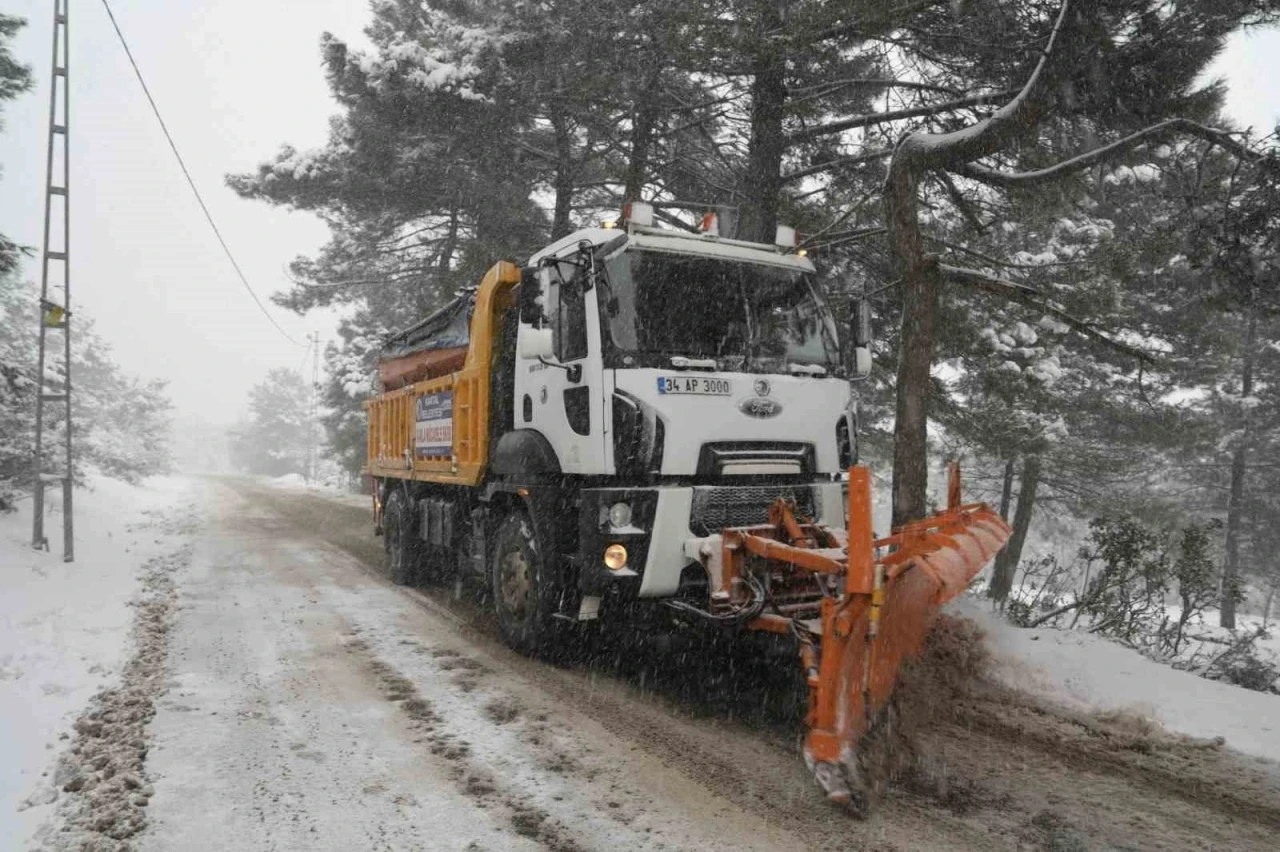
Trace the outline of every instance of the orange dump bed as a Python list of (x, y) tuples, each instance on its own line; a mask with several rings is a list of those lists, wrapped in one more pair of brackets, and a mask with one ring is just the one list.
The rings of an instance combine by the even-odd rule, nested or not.
[(521, 280), (521, 269), (512, 263), (500, 262), (490, 269), (475, 292), (465, 292), (444, 308), (413, 326), (387, 338), (378, 362), (382, 392), (365, 403), (368, 418), (366, 471), (372, 476), (474, 486), (482, 480), (488, 457), (490, 387), (492, 354), (501, 333), (500, 318), (515, 305), (515, 287)]

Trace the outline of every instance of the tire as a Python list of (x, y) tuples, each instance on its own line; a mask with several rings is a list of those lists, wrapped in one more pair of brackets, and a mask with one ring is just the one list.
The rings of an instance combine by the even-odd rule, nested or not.
[(421, 560), (422, 544), (418, 539), (416, 519), (409, 502), (401, 488), (393, 487), (385, 502), (383, 515), (385, 560), (384, 569), (388, 578), (398, 585), (410, 585), (414, 580)]
[(490, 564), (491, 584), (500, 630), (505, 641), (514, 649), (530, 654), (545, 654), (554, 648), (561, 632), (553, 617), (559, 603), (560, 592), (545, 557), (539, 550), (531, 519), (525, 512), (517, 510), (504, 519), (495, 536)]

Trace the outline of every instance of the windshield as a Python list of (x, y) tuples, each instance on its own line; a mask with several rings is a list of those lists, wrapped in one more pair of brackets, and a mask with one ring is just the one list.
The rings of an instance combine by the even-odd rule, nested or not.
[(609, 261), (601, 306), (605, 331), (626, 365), (670, 366), (672, 356), (715, 360), (717, 369), (762, 372), (799, 371), (835, 374), (839, 368), (839, 350), (833, 322), (813, 283), (812, 274), (800, 270), (724, 259), (632, 250)]

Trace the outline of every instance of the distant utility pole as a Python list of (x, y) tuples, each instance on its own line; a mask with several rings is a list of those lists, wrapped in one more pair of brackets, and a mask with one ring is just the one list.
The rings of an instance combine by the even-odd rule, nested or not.
[(316, 425), (318, 408), (320, 336), (318, 332), (314, 332), (307, 337), (311, 344), (313, 355), (310, 408), (308, 419), (308, 439), (307, 468), (309, 481), (314, 482), (318, 477), (318, 450), (316, 444)]
[[(44, 527), (45, 484), (61, 481), (63, 501), (63, 560), (71, 563), (74, 557), (72, 485), (73, 481), (72, 452), (70, 262), (69, 168), (69, 65), (68, 0), (54, 0), (54, 17), (45, 203), (40, 308), (38, 370), (39, 385), (36, 396), (36, 431), (35, 438), (32, 546), (38, 549), (49, 549)], [(64, 460), (60, 468), (50, 471), (44, 469), (44, 430), (51, 426), (46, 417), (45, 403), (60, 403), (63, 408), (63, 438)], [(63, 226), (61, 251), (50, 250), (54, 200), (61, 197)], [(63, 359), (59, 376), (56, 364), (50, 364), (48, 334), (53, 331), (63, 332)], [(61, 284), (50, 282), (50, 262), (60, 263), (63, 271)], [(61, 150), (61, 184), (54, 184), (55, 152)], [(46, 375), (46, 367), (55, 370), (52, 378)], [(61, 90), (61, 122), (59, 118), (59, 94)], [(56, 415), (56, 407), (48, 413)]]

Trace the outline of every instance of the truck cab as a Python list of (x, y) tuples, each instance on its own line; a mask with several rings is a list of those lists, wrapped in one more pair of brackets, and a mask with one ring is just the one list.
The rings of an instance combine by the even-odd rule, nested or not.
[(792, 499), (798, 514), (835, 529), (845, 526), (841, 476), (853, 459), (856, 439), (849, 373), (867, 365), (865, 350), (843, 359), (840, 338), (810, 261), (791, 246), (767, 246), (638, 224), (634, 219), (623, 228), (594, 228), (573, 233), (535, 254), (523, 270), (508, 363), (513, 366), (510, 431), (498, 436), (492, 457), (495, 477), (526, 482), (550, 482), (571, 493), (576, 525), (575, 557), (581, 616), (589, 618), (601, 597), (613, 591), (642, 598), (663, 598), (705, 582), (704, 557), (708, 541), (725, 527), (765, 523), (768, 507), (780, 497)]

